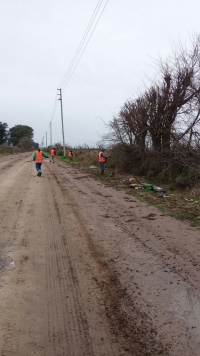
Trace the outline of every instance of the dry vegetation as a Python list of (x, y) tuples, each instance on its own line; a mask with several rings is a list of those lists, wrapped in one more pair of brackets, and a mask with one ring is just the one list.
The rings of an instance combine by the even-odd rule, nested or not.
[(6, 156), (4, 155), (19, 153), (20, 151), (20, 149), (18, 148), (5, 145), (0, 145), (0, 156)]
[(113, 162), (118, 171), (144, 175), (148, 178), (165, 182), (175, 182), (177, 186), (184, 187), (192, 187), (200, 182), (200, 170), (199, 166), (200, 148), (200, 36), (195, 36), (191, 42), (191, 48), (187, 49), (182, 46), (174, 46), (173, 52), (165, 60), (159, 59), (155, 64), (158, 70), (156, 78), (146, 90), (137, 97), (125, 102), (118, 115), (114, 117), (108, 125), (109, 131), (103, 138), (113, 149)]
[[(143, 176), (138, 176), (139, 180), (157, 185), (161, 185), (166, 189), (166, 193), (156, 193), (152, 191), (143, 189), (136, 190), (131, 188), (130, 187), (129, 179), (134, 176), (126, 172), (121, 173), (117, 170), (113, 171), (114, 164), (112, 161), (112, 150), (108, 151), (111, 155), (111, 159), (107, 161), (107, 167), (105, 176), (103, 177), (99, 176), (98, 155), (99, 150), (95, 149), (73, 149), (74, 156), (74, 160), (73, 164), (82, 170), (86, 171), (96, 179), (101, 179), (107, 184), (111, 185), (116, 189), (122, 190), (127, 194), (133, 195), (141, 201), (146, 202), (156, 207), (164, 213), (162, 214), (168, 214), (180, 220), (186, 220), (193, 226), (200, 228), (200, 186), (197, 186), (185, 189), (176, 186), (175, 182), (167, 183), (163, 184), (159, 181), (155, 179), (151, 180)], [(67, 163), (69, 163), (69, 158), (60, 156), (58, 158)], [(89, 168), (96, 165), (97, 169)]]

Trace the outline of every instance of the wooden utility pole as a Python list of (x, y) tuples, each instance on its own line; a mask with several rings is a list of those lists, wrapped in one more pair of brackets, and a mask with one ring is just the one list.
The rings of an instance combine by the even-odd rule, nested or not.
[(50, 145), (52, 148), (52, 124), (50, 121)]
[(47, 131), (46, 133), (46, 151), (47, 149)]
[(65, 142), (64, 127), (63, 116), (63, 112), (62, 97), (62, 90), (60, 89), (56, 89), (61, 93), (57, 94), (61, 96), (60, 97), (58, 100), (60, 100), (61, 104), (61, 117), (62, 129), (63, 145), (63, 154), (65, 157)]

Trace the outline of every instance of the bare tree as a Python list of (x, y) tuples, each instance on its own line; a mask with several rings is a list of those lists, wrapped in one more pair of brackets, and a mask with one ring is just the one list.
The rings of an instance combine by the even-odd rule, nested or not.
[[(190, 172), (190, 180), (193, 175), (197, 177), (199, 173), (197, 162), (197, 158), (199, 153), (200, 137), (200, 36), (196, 35), (191, 41), (191, 48), (189, 49), (183, 47), (182, 45), (174, 46), (172, 53), (164, 60), (161, 58), (156, 62), (158, 70), (157, 78), (145, 92), (135, 99), (126, 101), (118, 115), (114, 117), (109, 124), (109, 132), (104, 136), (104, 140), (114, 145), (117, 149), (117, 154), (122, 156), (122, 162), (128, 153), (127, 165), (134, 168), (140, 170), (145, 167), (146, 171), (151, 170), (162, 176), (167, 174), (171, 178), (173, 174), (173, 169), (178, 174), (186, 171)], [(123, 149), (125, 154), (122, 154)]]
[(33, 140), (29, 137), (25, 137), (27, 136), (20, 138), (19, 142), (17, 146), (19, 149), (25, 152), (26, 151), (30, 151), (34, 149), (34, 144)]
[(200, 37), (196, 36), (193, 40), (191, 50), (187, 50), (182, 46), (176, 47), (171, 55), (165, 60), (160, 59), (157, 63), (160, 74), (160, 79), (156, 84), (151, 86), (149, 90), (146, 91), (145, 96), (149, 104), (148, 115), (149, 130), (151, 134), (154, 148), (159, 150), (170, 149), (171, 143), (171, 135), (180, 122), (184, 123), (183, 128), (186, 133), (187, 131), (185, 124), (193, 127), (197, 121), (196, 112), (198, 117), (199, 115), (200, 72)]

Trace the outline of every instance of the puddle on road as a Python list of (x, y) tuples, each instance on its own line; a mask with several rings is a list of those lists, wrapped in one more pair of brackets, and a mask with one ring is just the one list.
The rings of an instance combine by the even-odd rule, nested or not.
[(198, 335), (200, 336), (200, 296), (199, 291), (189, 290), (188, 289), (183, 287), (179, 287), (176, 291), (176, 292), (172, 298), (171, 301), (170, 311), (177, 314), (179, 317), (185, 321), (189, 329), (193, 334)]

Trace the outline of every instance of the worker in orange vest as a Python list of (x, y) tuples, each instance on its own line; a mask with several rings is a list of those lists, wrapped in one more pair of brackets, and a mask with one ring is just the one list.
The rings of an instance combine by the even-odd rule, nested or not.
[(40, 178), (42, 174), (41, 167), (44, 158), (48, 158), (49, 156), (39, 148), (38, 148), (34, 154), (33, 155), (33, 160), (34, 160), (36, 164), (36, 168), (37, 174)]
[(51, 153), (51, 158), (50, 162), (53, 161), (51, 162), (55, 163), (54, 157), (56, 156), (56, 151), (54, 147), (53, 150), (52, 148), (50, 155)]
[(70, 164), (73, 160), (73, 153), (71, 149), (68, 153), (68, 155), (70, 159)]
[(99, 173), (102, 175), (104, 174), (105, 166), (105, 165), (107, 158), (108, 158), (110, 157), (104, 154), (104, 153), (106, 149), (105, 148), (101, 148), (101, 151), (99, 153), (99, 160), (101, 172)]

